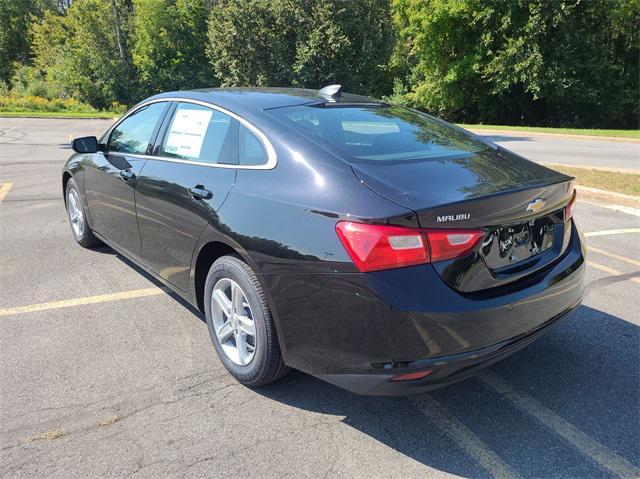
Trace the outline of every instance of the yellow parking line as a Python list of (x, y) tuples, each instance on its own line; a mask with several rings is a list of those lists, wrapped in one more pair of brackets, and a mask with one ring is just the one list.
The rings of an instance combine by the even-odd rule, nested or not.
[(639, 469), (592, 438), (535, 399), (519, 391), (499, 376), (486, 370), (478, 377), (489, 387), (497, 392), (519, 409), (532, 417), (562, 437), (574, 447), (591, 458), (599, 464), (619, 477), (628, 478), (635, 478), (640, 477), (640, 469)]
[[(587, 260), (587, 265), (597, 269), (615, 276), (623, 275), (627, 274), (616, 269)], [(636, 277), (632, 277), (628, 279), (637, 283), (640, 283), (640, 278)]]
[(640, 261), (629, 258), (609, 252), (592, 246), (588, 246), (588, 251), (613, 258), (623, 262), (625, 262), (633, 265), (640, 266)]
[(0, 203), (2, 202), (11, 189), (14, 183), (10, 182), (5, 182), (7, 183), (1, 183), (0, 186)]
[(423, 395), (412, 398), (414, 403), (422, 413), (426, 416), (459, 447), (461, 448), (474, 459), (494, 478), (516, 478), (519, 476), (503, 461), (476, 435), (468, 428), (450, 415), (444, 407), (430, 395)]
[(584, 233), (584, 237), (591, 237), (598, 236), (613, 235), (631, 233), (640, 233), (640, 228), (628, 228), (624, 229), (620, 229), (606, 230), (591, 232)]
[(108, 294), (83, 297), (72, 299), (43, 303), (0, 309), (0, 317), (5, 316), (22, 314), (76, 306), (116, 301), (128, 299), (159, 295), (165, 293), (164, 289), (156, 287), (148, 288)]

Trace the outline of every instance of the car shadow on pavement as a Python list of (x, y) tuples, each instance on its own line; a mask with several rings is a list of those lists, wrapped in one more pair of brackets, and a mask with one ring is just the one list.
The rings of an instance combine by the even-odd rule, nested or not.
[(114, 255), (121, 261), (154, 284), (156, 286), (165, 290), (166, 294), (190, 311), (202, 321), (206, 322), (204, 315), (200, 311), (185, 300), (176, 293), (172, 291), (152, 275), (140, 267), (130, 260), (106, 245), (102, 245), (94, 249), (101, 253)]
[[(343, 417), (342, 422), (405, 455), (434, 469), (465, 477), (492, 477), (468, 452), (469, 447), (482, 449), (495, 456), (517, 476), (531, 478), (615, 477), (597, 461), (598, 453), (589, 455), (580, 444), (562, 437), (548, 421), (545, 425), (518, 407), (510, 398), (482, 379), (487, 374), (497, 376), (531, 401), (559, 416), (631, 466), (640, 469), (640, 430), (638, 423), (640, 408), (640, 328), (622, 319), (583, 305), (536, 342), (493, 366), (479, 376), (424, 395), (405, 397), (376, 397), (355, 395), (296, 370), (278, 382), (255, 390), (260, 395), (295, 408), (317, 413)], [(113, 254), (159, 287), (166, 289), (167, 294), (204, 321), (202, 314), (152, 276), (110, 248), (104, 247), (98, 251)], [(460, 426), (475, 436), (476, 443), (463, 445), (451, 430), (459, 430)]]
[[(329, 415), (344, 416), (342, 422), (366, 434), (405, 455), (432, 468), (466, 477), (488, 477), (489, 473), (474, 460), (455, 435), (446, 425), (448, 419), (475, 435), (481, 445), (520, 477), (612, 477), (612, 473), (596, 461), (599, 453), (585, 452), (579, 441), (564, 438), (558, 432), (562, 426), (551, 421), (544, 424), (517, 406), (509, 396), (501, 393), (479, 376), (428, 394), (429, 401), (421, 401), (422, 396), (404, 397), (370, 397), (358, 396), (296, 371), (277, 383), (257, 390), (260, 394), (293, 407)], [(583, 306), (538, 341), (489, 369), (486, 374), (496, 376), (507, 382), (529, 400), (558, 415), (633, 467), (640, 468), (638, 416), (640, 389), (639, 327), (593, 308)], [(447, 420), (437, 419), (444, 408)]]

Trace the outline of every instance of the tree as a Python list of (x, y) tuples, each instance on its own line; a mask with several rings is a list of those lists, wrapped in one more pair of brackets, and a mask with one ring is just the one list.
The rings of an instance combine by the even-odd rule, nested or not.
[(293, 1), (281, 0), (258, 0), (247, 2), (240, 0), (221, 0), (213, 6), (209, 20), (209, 40), (207, 50), (215, 75), (223, 85), (293, 86), (317, 88), (329, 83), (341, 83), (350, 91), (364, 93), (386, 92), (390, 87), (386, 68), (392, 45), (392, 32), (389, 20), (389, 2), (377, 0), (330, 1), (312, 0)]
[(330, 2), (324, 1), (314, 1), (300, 2), (297, 10), (301, 31), (296, 40), (296, 56), (294, 66), (295, 77), (293, 83), (300, 86), (321, 87), (330, 83), (344, 84), (350, 91), (364, 94), (377, 95), (388, 92), (390, 84), (387, 67), (393, 44), (393, 34), (390, 22), (390, 4), (383, 0), (364, 0), (345, 2), (339, 0)]
[(17, 92), (75, 97), (97, 108), (109, 108), (113, 102), (128, 104), (158, 91), (213, 86), (287, 86), (317, 88), (330, 83), (341, 83), (349, 91), (377, 96), (392, 94), (390, 101), (404, 103), (455, 121), (560, 126), (637, 128), (639, 115), (640, 41), (640, 0), (391, 0), (266, 0), (72, 0), (0, 0), (0, 83), (14, 81)]
[(295, 58), (295, 16), (292, 5), (272, 0), (258, 0), (245, 3), (239, 0), (221, 0), (213, 6), (209, 19), (207, 54), (213, 67), (213, 74), (220, 82), (222, 86), (291, 86), (291, 67)]
[(210, 8), (210, 0), (134, 0), (135, 24), (133, 55), (133, 62), (138, 71), (140, 83), (145, 95), (162, 91), (203, 87), (208, 86), (215, 86), (205, 51), (207, 28), (207, 19)]
[(33, 26), (34, 38), (35, 64), (44, 69), (48, 82), (58, 85), (70, 95), (97, 108), (110, 108), (113, 103), (130, 104), (137, 99), (139, 93), (127, 46), (130, 42), (132, 23), (132, 13), (129, 3), (125, 0), (116, 0), (116, 10), (110, 1), (100, 0), (74, 0), (64, 15), (45, 15), (42, 21)]
[(638, 33), (640, 29), (640, 3), (634, 0), (603, 1), (559, 0), (514, 0), (507, 2), (472, 0), (461, 2), (454, 0), (393, 0), (393, 17), (399, 38), (392, 62), (394, 74), (408, 91), (406, 95), (411, 104), (455, 120), (554, 125), (638, 127)]
[(29, 34), (29, 24), (33, 16), (38, 17), (48, 10), (59, 8), (57, 2), (53, 0), (0, 0), (0, 82), (9, 83), (18, 63), (29, 64), (31, 52)]

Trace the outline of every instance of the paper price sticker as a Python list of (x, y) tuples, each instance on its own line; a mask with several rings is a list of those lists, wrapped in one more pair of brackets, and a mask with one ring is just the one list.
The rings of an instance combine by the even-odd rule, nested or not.
[(166, 142), (164, 149), (167, 152), (183, 157), (196, 160), (199, 158), (205, 135), (213, 112), (211, 110), (193, 109), (178, 109), (174, 117)]

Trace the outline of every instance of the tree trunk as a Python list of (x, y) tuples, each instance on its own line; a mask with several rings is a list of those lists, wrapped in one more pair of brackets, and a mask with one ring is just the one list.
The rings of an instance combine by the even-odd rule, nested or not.
[(125, 41), (123, 37), (120, 22), (117, 5), (115, 0), (111, 0), (111, 3), (114, 15), (115, 21), (115, 27), (118, 46), (119, 52), (120, 62), (125, 65), (126, 62), (126, 52)]

